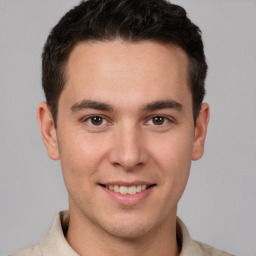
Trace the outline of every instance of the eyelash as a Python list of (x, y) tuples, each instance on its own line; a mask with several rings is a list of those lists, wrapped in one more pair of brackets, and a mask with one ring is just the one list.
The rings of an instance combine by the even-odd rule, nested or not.
[[(164, 126), (168, 123), (172, 123), (175, 121), (169, 117), (168, 117), (161, 115), (154, 115), (147, 119), (148, 120), (144, 123), (148, 124), (151, 120), (151, 125), (156, 126), (160, 126), (158, 127)], [(95, 127), (101, 127), (107, 123), (105, 122), (109, 122), (106, 117), (105, 117), (101, 115), (92, 115), (82, 120), (83, 122), (88, 123), (89, 123), (90, 126)], [(98, 125), (93, 124), (93, 118), (100, 118), (102, 120), (103, 124), (101, 123)], [(158, 118), (163, 119), (163, 123), (159, 124), (155, 124), (153, 123), (154, 118)]]
[(92, 123), (93, 118), (98, 118), (102, 119), (102, 122), (107, 122), (107, 120), (104, 116), (98, 115), (92, 115), (88, 117), (82, 120), (82, 121), (86, 123), (90, 123), (90, 126), (94, 127), (98, 127), (96, 126), (101, 127), (102, 125), (103, 124), (96, 125)]
[(158, 124), (151, 124), (154, 126), (164, 126), (168, 124), (166, 123), (173, 123), (174, 121), (169, 117), (168, 117), (161, 115), (153, 115), (155, 116), (151, 116), (146, 123), (148, 123), (150, 121), (153, 123), (154, 118), (158, 118), (163, 119), (163, 123), (156, 125)]

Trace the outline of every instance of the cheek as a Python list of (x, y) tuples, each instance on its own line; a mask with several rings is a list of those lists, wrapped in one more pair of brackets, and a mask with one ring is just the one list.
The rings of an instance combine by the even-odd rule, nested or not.
[(154, 160), (163, 178), (161, 182), (166, 185), (164, 190), (169, 190), (169, 195), (173, 195), (175, 194), (174, 198), (179, 198), (183, 192), (187, 182), (189, 176), (191, 164), (191, 160), (193, 148), (193, 133), (189, 131), (180, 133), (170, 134), (161, 138), (159, 136), (157, 144), (153, 143), (157, 141), (151, 141), (151, 145), (155, 144), (156, 146), (151, 148), (151, 153)]
[[(156, 138), (155, 141), (151, 141), (151, 148), (150, 150), (154, 156), (155, 159), (160, 166), (161, 164), (164, 170), (169, 168), (174, 170), (178, 170), (187, 169), (190, 167), (192, 157), (193, 147), (193, 137), (192, 133), (184, 133), (182, 134), (167, 135), (160, 137)], [(188, 135), (191, 134), (191, 136)]]
[[(94, 138), (87, 138), (84, 134), (79, 136), (78, 135), (73, 137), (66, 137), (61, 140), (60, 151), (60, 157), (64, 181), (69, 194), (70, 202), (72, 201), (77, 207), (91, 208), (93, 201), (97, 199), (95, 194), (90, 192), (94, 190), (96, 185), (98, 181), (97, 178), (97, 174), (100, 168), (105, 151), (104, 147), (100, 147), (98, 146), (101, 142)], [(85, 195), (90, 195), (89, 197), (85, 197)]]
[(60, 139), (61, 143), (59, 144), (60, 150), (60, 157), (63, 174), (65, 181), (67, 186), (75, 183), (76, 186), (80, 184), (89, 183), (94, 180), (94, 173), (96, 173), (98, 168), (101, 163), (105, 153), (106, 149), (103, 145), (100, 148), (99, 146), (102, 141), (98, 138), (92, 137), (94, 136), (89, 136), (83, 133), (73, 133), (74, 135), (69, 137), (65, 137)]

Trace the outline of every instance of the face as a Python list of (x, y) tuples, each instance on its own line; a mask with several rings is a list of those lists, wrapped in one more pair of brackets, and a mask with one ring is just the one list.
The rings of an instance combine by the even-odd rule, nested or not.
[(112, 236), (127, 238), (135, 238), (154, 231), (174, 219), (176, 215), (177, 204), (185, 188), (189, 175), (191, 160), (196, 160), (202, 155), (204, 141), (208, 119), (208, 106), (204, 104), (195, 128), (192, 110), (192, 97), (188, 83), (188, 57), (180, 48), (172, 46), (165, 46), (151, 42), (145, 42), (134, 44), (115, 41), (113, 42), (97, 42), (81, 44), (75, 47), (70, 56), (66, 68), (67, 82), (59, 100), (57, 124), (57, 130), (54, 129), (53, 122), (48, 109), (43, 102), (39, 108), (39, 120), (43, 137), (49, 156), (53, 159), (60, 159), (66, 186), (69, 194), (70, 214), (84, 223), (90, 224), (92, 228), (100, 230)]

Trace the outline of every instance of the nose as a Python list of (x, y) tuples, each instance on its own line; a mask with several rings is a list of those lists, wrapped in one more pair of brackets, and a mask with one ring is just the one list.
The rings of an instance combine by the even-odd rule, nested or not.
[(112, 148), (110, 154), (110, 160), (113, 165), (121, 167), (126, 171), (130, 171), (134, 169), (139, 166), (145, 165), (148, 159), (148, 155), (147, 153), (145, 141), (144, 141), (142, 132), (139, 127), (128, 125), (124, 125), (119, 127), (118, 127), (113, 135), (114, 136), (113, 141)]

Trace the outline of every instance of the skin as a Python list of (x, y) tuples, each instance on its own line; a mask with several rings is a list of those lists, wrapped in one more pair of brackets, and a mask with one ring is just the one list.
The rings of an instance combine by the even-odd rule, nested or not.
[[(110, 42), (97, 42), (80, 44), (75, 47), (68, 60), (66, 69), (67, 81), (59, 100), (58, 108), (57, 129), (55, 129), (52, 117), (46, 103), (40, 103), (38, 110), (38, 118), (43, 140), (48, 152), (49, 157), (55, 160), (60, 159), (65, 183), (69, 194), (70, 224), (66, 238), (70, 245), (81, 255), (179, 255), (176, 239), (176, 221), (177, 205), (185, 188), (189, 176), (191, 160), (197, 160), (202, 156), (209, 117), (209, 105), (203, 102), (196, 125), (194, 125), (192, 109), (192, 97), (188, 82), (188, 57), (182, 49), (174, 46), (165, 46), (154, 42), (128, 43), (117, 40)], [(117, 183), (121, 182), (154, 184), (147, 196), (134, 204), (122, 203), (113, 199), (100, 184)], [(169, 102), (163, 109), (156, 102)], [(92, 115), (99, 119), (92, 123)], [(99, 102), (102, 109), (94, 109), (99, 107)]]

